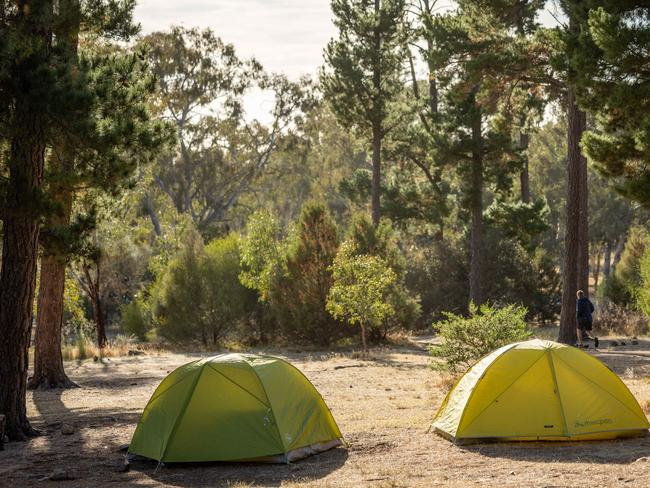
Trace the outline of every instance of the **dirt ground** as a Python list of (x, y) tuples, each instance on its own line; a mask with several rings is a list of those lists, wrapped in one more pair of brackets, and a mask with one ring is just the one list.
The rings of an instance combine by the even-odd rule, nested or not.
[[(67, 372), (82, 388), (64, 391), (38, 391), (28, 394), (28, 412), (33, 425), (45, 434), (26, 443), (9, 443), (0, 454), (0, 486), (132, 487), (141, 486), (190, 487), (348, 487), (511, 486), (560, 487), (586, 486), (593, 487), (650, 487), (650, 437), (606, 442), (483, 444), (459, 447), (427, 431), (432, 418), (444, 395), (444, 387), (438, 374), (429, 368), (430, 359), (422, 344), (414, 341), (410, 347), (373, 351), (371, 359), (363, 360), (353, 353), (272, 352), (287, 358), (304, 372), (319, 390), (333, 412), (348, 445), (289, 465), (224, 464), (216, 463), (157, 467), (153, 462), (132, 462), (128, 472), (121, 472), (123, 457), (120, 446), (129, 442), (141, 412), (153, 391), (164, 376), (176, 367), (197, 357), (192, 354), (160, 354), (66, 364)], [(641, 340), (639, 345), (607, 348), (607, 344), (596, 354), (623, 378), (645, 409), (650, 401), (650, 340)], [(52, 473), (63, 470), (73, 480), (49, 481)], [(64, 436), (61, 428), (67, 424), (73, 427), (74, 433)]]

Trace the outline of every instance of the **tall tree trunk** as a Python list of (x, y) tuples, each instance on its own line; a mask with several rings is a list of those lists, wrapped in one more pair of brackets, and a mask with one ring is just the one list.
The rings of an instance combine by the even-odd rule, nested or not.
[(580, 184), (582, 157), (579, 143), (585, 127), (585, 114), (579, 110), (573, 89), (568, 90), (568, 105), (567, 109), (568, 121), (567, 195), (565, 245), (561, 310), (559, 341), (570, 345), (576, 342), (576, 294), (578, 283), (578, 258), (580, 243), (580, 209), (581, 205)]
[(381, 159), (380, 155), (381, 149), (381, 129), (378, 127), (373, 127), (372, 146), (372, 220), (374, 225), (377, 226), (379, 222), (381, 214), (380, 203), (381, 181)]
[(482, 152), (481, 113), (478, 107), (474, 104), (473, 109), (475, 113), (472, 124), (472, 139), (473, 143), (472, 156), (471, 181), (471, 250), (470, 273), (470, 289), (469, 298), (471, 302), (478, 306), (482, 303), (481, 276), (481, 258), (483, 215), (483, 169)]
[(519, 147), (523, 154), (523, 165), (520, 174), (521, 201), (525, 203), (529, 203), (531, 199), (530, 191), (529, 168), (528, 152), (529, 142), (529, 135), (522, 130), (519, 135)]
[(153, 204), (151, 196), (147, 193), (143, 198), (141, 203), (143, 209), (149, 217), (155, 232), (156, 236), (160, 236), (162, 233), (160, 222)]
[(604, 257), (603, 270), (603, 274), (605, 281), (610, 275), (612, 246), (611, 241), (607, 241), (605, 244)]
[(10, 77), (18, 89), (11, 99), (12, 113), (11, 120), (6, 121), (11, 130), (8, 164), (9, 177), (3, 210), (2, 263), (0, 270), (0, 414), (4, 415), (6, 434), (10, 439), (17, 440), (37, 433), (29, 424), (26, 414), (26, 385), (28, 365), (28, 349), (30, 344), (37, 265), (39, 226), (39, 213), (38, 204), (43, 177), (46, 137), (42, 107), (33, 98), (34, 83), (35, 70), (40, 70), (49, 60), (51, 42), (52, 6), (51, 1), (32, 2), (17, 0), (15, 23), (16, 41), (24, 44), (24, 57), (12, 60)]
[(43, 174), (45, 143), (45, 135), (40, 116), (35, 107), (31, 106), (24, 100), (17, 100), (15, 114), (11, 124), (15, 131), (11, 143), (9, 163), (9, 180), (3, 224), (2, 266), (0, 276), (0, 359), (0, 412), (5, 415), (6, 433), (10, 439), (19, 440), (35, 433), (28, 422), (26, 414), (26, 385), (28, 365), (28, 349), (30, 344), (37, 263), (39, 227), (39, 220), (35, 204), (38, 200)]
[[(589, 247), (588, 224), (588, 188), (587, 161), (585, 156), (581, 154), (580, 159), (579, 191), (580, 201), (578, 236), (579, 241), (578, 248), (578, 280), (577, 287), (585, 292), (585, 296), (589, 296)], [(582, 111), (578, 111), (580, 135), (578, 141), (579, 142), (583, 133), (586, 129), (586, 114)]]
[(620, 261), (622, 253), (625, 248), (627, 238), (628, 237), (624, 236), (618, 239), (614, 254), (613, 260), (611, 268), (611, 272), (615, 272), (617, 266)]
[(594, 276), (594, 292), (596, 293), (598, 289), (599, 281), (600, 268), (601, 258), (601, 250), (599, 246), (597, 253), (595, 257)]
[(93, 319), (96, 325), (97, 343), (98, 347), (102, 349), (106, 346), (107, 341), (104, 312), (101, 297), (101, 266), (99, 260), (94, 263), (96, 271), (94, 279), (90, 271), (90, 265), (87, 261), (82, 264), (82, 268), (84, 275), (85, 283), (80, 281), (80, 284), (91, 301), (91, 305), (93, 314)]
[[(59, 135), (50, 162), (50, 172), (54, 175), (51, 190), (52, 202), (56, 208), (52, 215), (48, 217), (43, 233), (47, 236), (42, 243), (44, 257), (41, 263), (41, 273), (36, 326), (34, 365), (34, 374), (28, 384), (28, 388), (64, 388), (77, 386), (65, 375), (61, 353), (61, 332), (63, 320), (67, 250), (57, 242), (56, 234), (68, 232), (71, 217), (73, 193), (66, 183), (70, 172), (74, 170), (75, 150), (65, 136)], [(77, 55), (80, 24), (80, 9), (79, 0), (59, 0), (59, 10), (55, 33), (59, 49), (63, 52), (72, 66), (76, 66), (78, 61)]]
[[(373, 103), (375, 112), (372, 127), (372, 215), (373, 225), (377, 226), (379, 222), (381, 214), (380, 202), (381, 182), (381, 149), (383, 112), (381, 108), (383, 102), (380, 98), (381, 82), (381, 69), (379, 60), (381, 55), (381, 33), (378, 21), (374, 34), (375, 62), (373, 68), (373, 87), (375, 91)], [(374, 5), (375, 16), (379, 17), (380, 13), (380, 0), (375, 0)]]
[(59, 257), (52, 255), (45, 255), (41, 261), (40, 285), (38, 299), (38, 311), (36, 325), (34, 363), (34, 373), (28, 384), (30, 389), (68, 388), (77, 386), (67, 376), (64, 370), (61, 351), (61, 338), (64, 302), (65, 278), (66, 262)]
[(94, 319), (96, 324), (97, 340), (97, 344), (100, 349), (102, 349), (106, 346), (107, 342), (106, 330), (105, 321), (101, 297), (98, 293), (92, 300), (93, 310)]

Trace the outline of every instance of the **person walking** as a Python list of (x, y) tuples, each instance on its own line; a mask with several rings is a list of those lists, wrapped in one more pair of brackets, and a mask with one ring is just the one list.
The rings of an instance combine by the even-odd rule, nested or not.
[[(593, 320), (592, 315), (595, 309), (592, 303), (584, 294), (583, 290), (578, 290), (577, 293), (576, 312), (577, 324), (577, 333), (578, 347), (586, 347), (583, 340), (592, 339), (587, 332), (592, 330)], [(594, 343), (594, 347), (597, 348), (599, 344), (598, 338), (593, 336)]]

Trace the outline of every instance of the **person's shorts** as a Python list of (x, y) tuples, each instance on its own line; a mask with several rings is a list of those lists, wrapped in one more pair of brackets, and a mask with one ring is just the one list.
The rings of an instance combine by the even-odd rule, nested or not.
[(588, 331), (592, 330), (592, 326), (593, 322), (591, 320), (587, 321), (583, 321), (585, 320), (581, 321), (578, 321), (578, 327), (579, 329)]

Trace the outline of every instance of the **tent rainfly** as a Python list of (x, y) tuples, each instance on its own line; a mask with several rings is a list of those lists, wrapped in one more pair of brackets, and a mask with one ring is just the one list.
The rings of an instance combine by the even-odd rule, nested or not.
[(129, 447), (129, 453), (165, 462), (239, 461), (288, 462), (341, 445), (342, 436), (332, 415), (318, 391), (299, 370), (284, 360), (268, 356), (244, 354), (225, 354), (188, 363), (175, 370), (164, 379), (153, 394), (140, 419)]
[(649, 426), (648, 421), (635, 398), (618, 376), (595, 357), (577, 348), (553, 342), (536, 339), (507, 345), (484, 357), (468, 370), (447, 395), (435, 417), (432, 427), (439, 434), (459, 443), (492, 439), (524, 441), (529, 440), (558, 441), (607, 439), (647, 434)]

